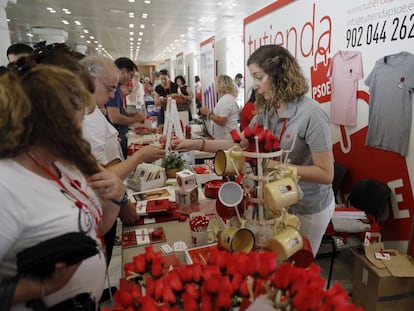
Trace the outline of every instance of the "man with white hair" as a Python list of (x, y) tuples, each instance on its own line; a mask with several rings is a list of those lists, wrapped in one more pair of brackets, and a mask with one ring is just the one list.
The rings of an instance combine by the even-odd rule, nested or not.
[[(118, 175), (123, 180), (127, 178), (132, 171), (136, 168), (138, 164), (145, 162), (152, 162), (165, 156), (165, 151), (161, 148), (150, 145), (143, 148), (136, 152), (125, 160), (122, 153), (118, 137), (118, 131), (109, 122), (104, 115), (105, 111), (105, 105), (109, 99), (113, 98), (119, 82), (118, 71), (114, 64), (110, 59), (97, 55), (91, 55), (82, 59), (81, 62), (89, 71), (95, 81), (95, 87), (94, 98), (99, 109), (95, 109), (93, 113), (85, 115), (83, 125), (83, 132), (84, 138), (91, 144), (92, 153), (101, 164)], [(136, 208), (129, 200), (124, 202), (120, 202), (121, 206), (119, 217), (124, 224), (130, 225), (135, 224), (139, 217), (136, 212)], [(112, 229), (104, 236), (107, 250), (108, 264), (111, 257), (116, 231), (116, 223), (114, 223)]]

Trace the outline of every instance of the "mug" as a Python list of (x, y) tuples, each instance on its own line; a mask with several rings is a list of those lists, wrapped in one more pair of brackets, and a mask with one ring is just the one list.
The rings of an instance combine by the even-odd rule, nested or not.
[(292, 205), (298, 203), (300, 196), (299, 192), (298, 187), (295, 180), (291, 177), (285, 177), (285, 178), (269, 182), (264, 186), (264, 197), (265, 203), (268, 208), (273, 211), (280, 210)]
[(286, 226), (290, 226), (296, 229), (297, 230), (299, 230), (301, 225), (301, 221), (300, 220), (297, 216), (292, 214), (286, 213), (284, 217), (284, 223)]
[(218, 192), (218, 200), (224, 205), (228, 207), (235, 207), (241, 203), (243, 199), (244, 195), (243, 189), (242, 188), (239, 184), (235, 182), (230, 181), (222, 184)]
[(191, 240), (193, 247), (196, 247), (203, 246), (209, 243), (209, 231), (205, 230), (206, 231), (191, 231)]
[(298, 251), (303, 248), (303, 239), (299, 231), (294, 228), (295, 227), (287, 226), (279, 232), (274, 235), (268, 240), (267, 247), (269, 249), (276, 253), (280, 259), (285, 260), (287, 259)]
[(254, 249), (255, 243), (255, 237), (252, 231), (246, 228), (228, 227), (222, 230), (219, 234), (219, 244), (222, 248), (227, 250), (231, 252), (244, 252), (248, 253)]
[(239, 175), (242, 171), (244, 167), (244, 159), (242, 154), (242, 150), (239, 146), (235, 146), (227, 150), (218, 150), (215, 156), (214, 163), (214, 167), (215, 173), (219, 176), (230, 176)]

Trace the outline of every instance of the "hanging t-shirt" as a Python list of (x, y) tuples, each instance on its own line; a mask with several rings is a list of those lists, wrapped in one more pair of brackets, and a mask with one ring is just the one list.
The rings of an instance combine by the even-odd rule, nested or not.
[(370, 95), (369, 111), (368, 130), (366, 141), (366, 145), (386, 150), (394, 151), (399, 153), (403, 156), (407, 155), (411, 124), (412, 108), (411, 95), (414, 85), (414, 55), (408, 52), (400, 52), (400, 53), (383, 57), (377, 61), (372, 71), (365, 81), (365, 84), (369, 87)]
[(356, 126), (357, 114), (357, 100), (358, 80), (363, 77), (363, 70), (361, 53), (358, 51), (339, 51), (333, 56), (327, 76), (331, 81), (332, 90), (331, 97), (331, 109), (330, 118), (332, 123), (340, 125), (351, 126)]

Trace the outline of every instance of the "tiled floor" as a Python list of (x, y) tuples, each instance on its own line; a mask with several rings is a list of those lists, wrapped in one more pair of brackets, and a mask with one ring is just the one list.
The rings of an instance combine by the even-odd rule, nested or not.
[[(353, 255), (349, 249), (344, 249), (339, 253), (335, 259), (332, 277), (331, 286), (337, 281), (341, 284), (344, 289), (350, 294), (352, 293), (353, 265)], [(109, 269), (109, 273), (110, 285), (118, 287), (120, 278), (122, 274), (122, 249), (120, 245), (115, 245)], [(321, 267), (322, 271), (321, 273), (323, 278), (327, 279), (329, 271), (330, 258), (322, 258), (317, 260), (314, 262)], [(120, 236), (122, 231), (122, 226), (119, 221), (117, 231), (117, 235)], [(101, 307), (107, 306), (111, 306), (111, 301), (109, 300), (101, 304)], [(320, 252), (326, 252), (330, 250), (323, 245), (322, 244)]]

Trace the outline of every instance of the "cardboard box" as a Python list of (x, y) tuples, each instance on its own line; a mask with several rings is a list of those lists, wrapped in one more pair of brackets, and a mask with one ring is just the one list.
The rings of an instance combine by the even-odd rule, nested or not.
[[(368, 261), (362, 249), (352, 249), (354, 256), (354, 271), (352, 297), (352, 301), (355, 305), (364, 307), (365, 311), (403, 311), (414, 310), (414, 277), (399, 277), (393, 276), (387, 268), (378, 268)], [(411, 270), (414, 269), (414, 264), (411, 259), (411, 267), (407, 267), (407, 275), (411, 275)], [(402, 257), (407, 255), (398, 255)]]

